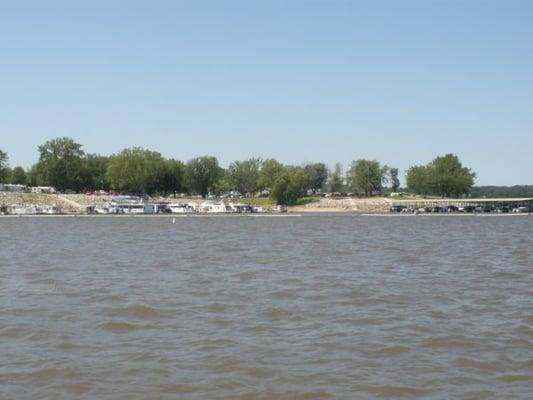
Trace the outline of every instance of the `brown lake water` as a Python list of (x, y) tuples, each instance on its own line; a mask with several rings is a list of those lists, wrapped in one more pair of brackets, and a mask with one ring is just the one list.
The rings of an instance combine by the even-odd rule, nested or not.
[(382, 399), (402, 398), (453, 399), (532, 399), (533, 388), (533, 217), (366, 217), (347, 215), (307, 215), (300, 217), (202, 217), (170, 218), (144, 217), (0, 218), (0, 399)]

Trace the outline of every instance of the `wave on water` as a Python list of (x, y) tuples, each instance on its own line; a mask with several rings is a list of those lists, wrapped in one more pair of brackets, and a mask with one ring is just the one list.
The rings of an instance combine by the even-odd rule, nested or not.
[(359, 388), (363, 391), (381, 396), (392, 397), (392, 398), (399, 397), (406, 397), (408, 398), (424, 396), (431, 392), (431, 390), (425, 388), (410, 386), (381, 385), (376, 386), (370, 385), (361, 385)]
[(60, 378), (63, 379), (76, 377), (81, 376), (79, 372), (71, 369), (63, 368), (45, 368), (37, 370), (25, 374), (25, 378), (29, 380), (45, 381), (49, 381)]
[(80, 382), (76, 382), (72, 383), (65, 383), (56, 387), (61, 391), (63, 391), (69, 394), (76, 395), (80, 395), (89, 392), (91, 387), (88, 383)]
[(110, 321), (102, 324), (101, 327), (106, 330), (111, 332), (120, 333), (124, 333), (138, 331), (136, 330), (141, 329), (138, 326), (125, 322)]
[(505, 370), (505, 369), (501, 362), (497, 360), (493, 361), (482, 361), (476, 360), (472, 358), (466, 357), (460, 357), (456, 360), (456, 364), (460, 367), (467, 368), (474, 368), (480, 371), (485, 372), (494, 372), (500, 370)]
[(62, 350), (68, 351), (71, 350), (82, 349), (85, 347), (68, 342), (64, 342), (59, 344), (56, 347), (57, 349)]
[(426, 346), (432, 348), (467, 348), (474, 347), (480, 343), (473, 338), (469, 338), (462, 336), (442, 336), (440, 337), (431, 337), (425, 341)]
[(386, 355), (390, 355), (401, 354), (406, 353), (410, 351), (410, 348), (405, 346), (397, 345), (395, 346), (387, 346), (380, 349), (376, 351), (376, 354)]
[(117, 317), (132, 317), (140, 319), (146, 319), (155, 318), (159, 316), (159, 311), (149, 306), (142, 304), (135, 304), (124, 307), (108, 308), (103, 310), (102, 313), (103, 315)]

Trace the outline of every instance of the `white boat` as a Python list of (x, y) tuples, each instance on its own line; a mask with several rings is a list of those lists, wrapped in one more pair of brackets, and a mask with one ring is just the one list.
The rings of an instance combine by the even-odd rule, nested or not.
[(196, 209), (194, 205), (190, 204), (169, 204), (168, 207), (171, 213), (184, 214), (191, 214), (196, 212)]
[(55, 215), (61, 214), (62, 209), (56, 206), (49, 206), (43, 208), (43, 212), (46, 214)]
[(218, 214), (222, 213), (231, 212), (231, 210), (228, 210), (225, 204), (223, 203), (217, 203), (205, 202), (199, 205), (198, 212), (201, 213), (209, 213)]
[(253, 210), (252, 206), (244, 204), (239, 204), (229, 203), (227, 208), (230, 212), (237, 213), (249, 213), (253, 212)]
[(103, 215), (110, 214), (117, 214), (121, 213), (121, 211), (119, 207), (112, 205), (105, 205), (103, 206), (98, 206), (94, 207), (94, 213), (99, 214), (105, 214)]
[(5, 208), (8, 214), (17, 215), (44, 215), (42, 214), (54, 215), (61, 214), (61, 210), (58, 206), (44, 205), (33, 205), (15, 204)]
[(144, 205), (142, 204), (138, 205), (132, 205), (118, 207), (126, 214), (142, 214), (145, 212)]
[(32, 205), (27, 205), (15, 204), (8, 207), (8, 213), (14, 215), (36, 215), (38, 212), (37, 207), (36, 207)]

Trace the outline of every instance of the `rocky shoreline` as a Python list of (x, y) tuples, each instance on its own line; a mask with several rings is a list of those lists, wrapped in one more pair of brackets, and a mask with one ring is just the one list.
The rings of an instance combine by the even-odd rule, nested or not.
[(389, 213), (392, 202), (390, 198), (381, 197), (361, 198), (345, 197), (347, 198), (322, 198), (315, 202), (309, 203), (305, 205), (289, 207), (289, 211), (301, 213), (309, 212), (318, 213), (333, 213), (337, 212), (346, 213)]

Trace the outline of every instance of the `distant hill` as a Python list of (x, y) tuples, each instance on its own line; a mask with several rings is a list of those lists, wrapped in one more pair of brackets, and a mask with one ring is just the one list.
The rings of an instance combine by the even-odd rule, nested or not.
[(472, 188), (471, 193), (471, 197), (478, 198), (486, 197), (487, 198), (514, 198), (533, 197), (533, 185), (517, 185), (515, 186), (476, 186)]

